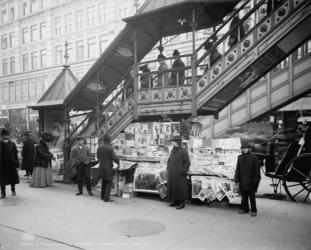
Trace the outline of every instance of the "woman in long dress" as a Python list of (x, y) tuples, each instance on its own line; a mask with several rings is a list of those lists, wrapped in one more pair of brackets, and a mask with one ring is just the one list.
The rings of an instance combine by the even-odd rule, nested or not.
[(51, 164), (52, 159), (54, 159), (53, 155), (49, 150), (48, 143), (52, 141), (52, 135), (48, 133), (44, 132), (42, 135), (38, 145), (36, 147), (35, 166), (33, 172), (31, 181), (30, 186), (32, 187), (39, 188), (46, 187), (52, 185), (53, 185), (52, 171)]

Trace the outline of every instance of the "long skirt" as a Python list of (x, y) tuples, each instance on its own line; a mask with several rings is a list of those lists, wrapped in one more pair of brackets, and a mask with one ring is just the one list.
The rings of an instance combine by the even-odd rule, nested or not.
[(41, 188), (49, 186), (54, 184), (52, 176), (52, 171), (51, 167), (46, 168), (40, 167), (35, 167), (33, 171), (30, 187), (39, 188)]

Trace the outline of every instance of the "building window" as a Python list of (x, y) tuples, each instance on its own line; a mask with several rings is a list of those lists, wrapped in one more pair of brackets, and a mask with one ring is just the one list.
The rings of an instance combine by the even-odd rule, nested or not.
[(78, 41), (76, 44), (76, 55), (77, 61), (85, 60), (84, 59), (84, 41), (82, 40), (83, 41)]
[(11, 32), (9, 35), (9, 47), (12, 48), (14, 43), (14, 32)]
[(41, 60), (40, 59), (41, 66), (40, 64), (41, 68), (47, 67), (47, 51), (48, 50), (44, 49), (40, 51), (40, 58)]
[(7, 20), (7, 11), (6, 10), (2, 10), (1, 13), (1, 20), (2, 24), (6, 22)]
[(108, 35), (103, 35), (101, 36), (100, 37), (100, 54), (103, 53), (107, 46), (108, 40)]
[(55, 20), (55, 34), (57, 35), (61, 34), (62, 30), (62, 22), (61, 17), (56, 17)]
[(3, 101), (4, 103), (9, 102), (9, 88), (8, 83), (4, 83), (3, 92)]
[(37, 25), (33, 25), (32, 27), (31, 25), (31, 42), (33, 42), (37, 40), (38, 40), (38, 38)]
[(90, 38), (92, 39), (88, 39), (87, 49), (88, 51), (88, 58), (95, 58), (97, 56), (96, 43), (96, 38)]
[(60, 45), (55, 47), (56, 63), (57, 65), (61, 65), (62, 63), (62, 57), (63, 59), (62, 52), (62, 46)]
[(36, 97), (36, 99), (39, 99), (42, 95), (43, 91), (42, 86), (43, 88), (42, 79), (41, 77), (36, 77), (35, 80)]
[(72, 32), (72, 14), (67, 14), (65, 17), (65, 32), (67, 33)]
[(38, 69), (38, 53), (36, 52), (32, 52), (31, 55), (31, 65), (32, 69)]
[(22, 82), (22, 99), (23, 101), (27, 101), (28, 99), (28, 89), (29, 91), (28, 81), (27, 79), (23, 79)]
[(106, 13), (107, 15), (106, 10), (106, 6), (105, 4), (101, 4), (100, 6), (99, 4), (99, 21), (100, 23), (104, 23), (106, 20)]
[(29, 100), (35, 100), (35, 78), (29, 78)]
[(93, 26), (95, 25), (96, 17), (96, 11), (95, 7), (91, 7), (87, 9), (87, 26)]
[(75, 13), (76, 15), (76, 28), (77, 30), (81, 30), (83, 27), (83, 17), (84, 19), (83, 14), (83, 10), (80, 10)]
[(23, 67), (23, 71), (28, 71), (29, 69), (29, 58), (28, 54), (24, 54), (22, 57)]
[(8, 39), (7, 34), (3, 35), (1, 37), (1, 49), (7, 49), (8, 45)]
[(21, 86), (21, 82), (20, 80), (16, 80), (15, 82), (16, 86), (16, 94), (15, 98), (16, 96), (16, 101), (21, 101), (22, 97), (22, 91), (21, 93), (22, 89)]
[(3, 59), (2, 62), (2, 69), (3, 75), (7, 75), (8, 73), (8, 59)]
[(27, 9), (27, 2), (23, 2), (22, 8), (23, 10), (23, 16), (24, 16), (28, 14)]
[(15, 102), (15, 85), (14, 81), (10, 81), (9, 84), (9, 96), (10, 102)]
[(42, 22), (41, 24), (40, 22), (40, 40), (42, 40), (46, 38), (47, 38), (47, 29), (46, 22)]
[(43, 92), (45, 92), (48, 88), (49, 86), (47, 76), (43, 76), (42, 78)]
[(23, 28), (22, 31), (22, 44), (26, 44), (29, 43), (28, 28), (26, 27), (27, 28)]
[(15, 16), (15, 14), (14, 7), (11, 7), (10, 10), (10, 20), (14, 20)]
[(128, 14), (128, 9), (126, 8), (122, 8), (120, 9), (119, 10), (119, 14), (120, 18), (123, 18), (127, 16)]
[(36, 0), (30, 0), (30, 13), (32, 13), (36, 11)]
[(73, 52), (73, 43), (71, 42), (69, 42), (67, 48), (68, 62), (70, 62), (68, 63), (73, 62), (74, 57)]
[(15, 73), (15, 57), (11, 57), (10, 60), (10, 73)]

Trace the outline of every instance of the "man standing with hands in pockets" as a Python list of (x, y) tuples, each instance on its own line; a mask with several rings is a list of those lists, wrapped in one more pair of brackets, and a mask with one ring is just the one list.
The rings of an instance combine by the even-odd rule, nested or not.
[(75, 166), (77, 170), (78, 193), (75, 194), (78, 195), (82, 195), (83, 193), (83, 179), (85, 180), (89, 196), (93, 196), (92, 189), (91, 191), (90, 172), (90, 165), (91, 155), (90, 150), (87, 145), (84, 144), (84, 137), (78, 135), (77, 140), (78, 140), (78, 144), (74, 147), (73, 148), (70, 155), (70, 159), (73, 160)]
[(110, 194), (112, 186), (113, 180), (113, 162), (117, 163), (119, 166), (119, 160), (115, 153), (115, 152), (111, 144), (111, 139), (109, 135), (105, 134), (103, 138), (104, 143), (98, 147), (97, 151), (97, 155), (99, 162), (99, 168), (100, 174), (102, 178), (101, 193), (101, 199), (105, 202), (111, 202), (114, 200), (110, 199)]

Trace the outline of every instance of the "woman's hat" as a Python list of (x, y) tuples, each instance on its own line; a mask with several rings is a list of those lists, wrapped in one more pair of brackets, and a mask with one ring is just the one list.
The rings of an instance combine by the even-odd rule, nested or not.
[(43, 132), (41, 135), (41, 137), (45, 142), (49, 142), (53, 141), (53, 135), (52, 134), (47, 132)]
[(171, 140), (171, 141), (175, 141), (180, 142), (182, 141), (182, 138), (179, 136), (174, 136)]
[(179, 56), (180, 54), (178, 50), (174, 50), (173, 55), (174, 56)]
[(1, 136), (9, 136), (10, 134), (9, 130), (5, 129), (2, 129), (1, 134)]
[(159, 54), (157, 58), (158, 59), (166, 59), (166, 58), (163, 54)]

